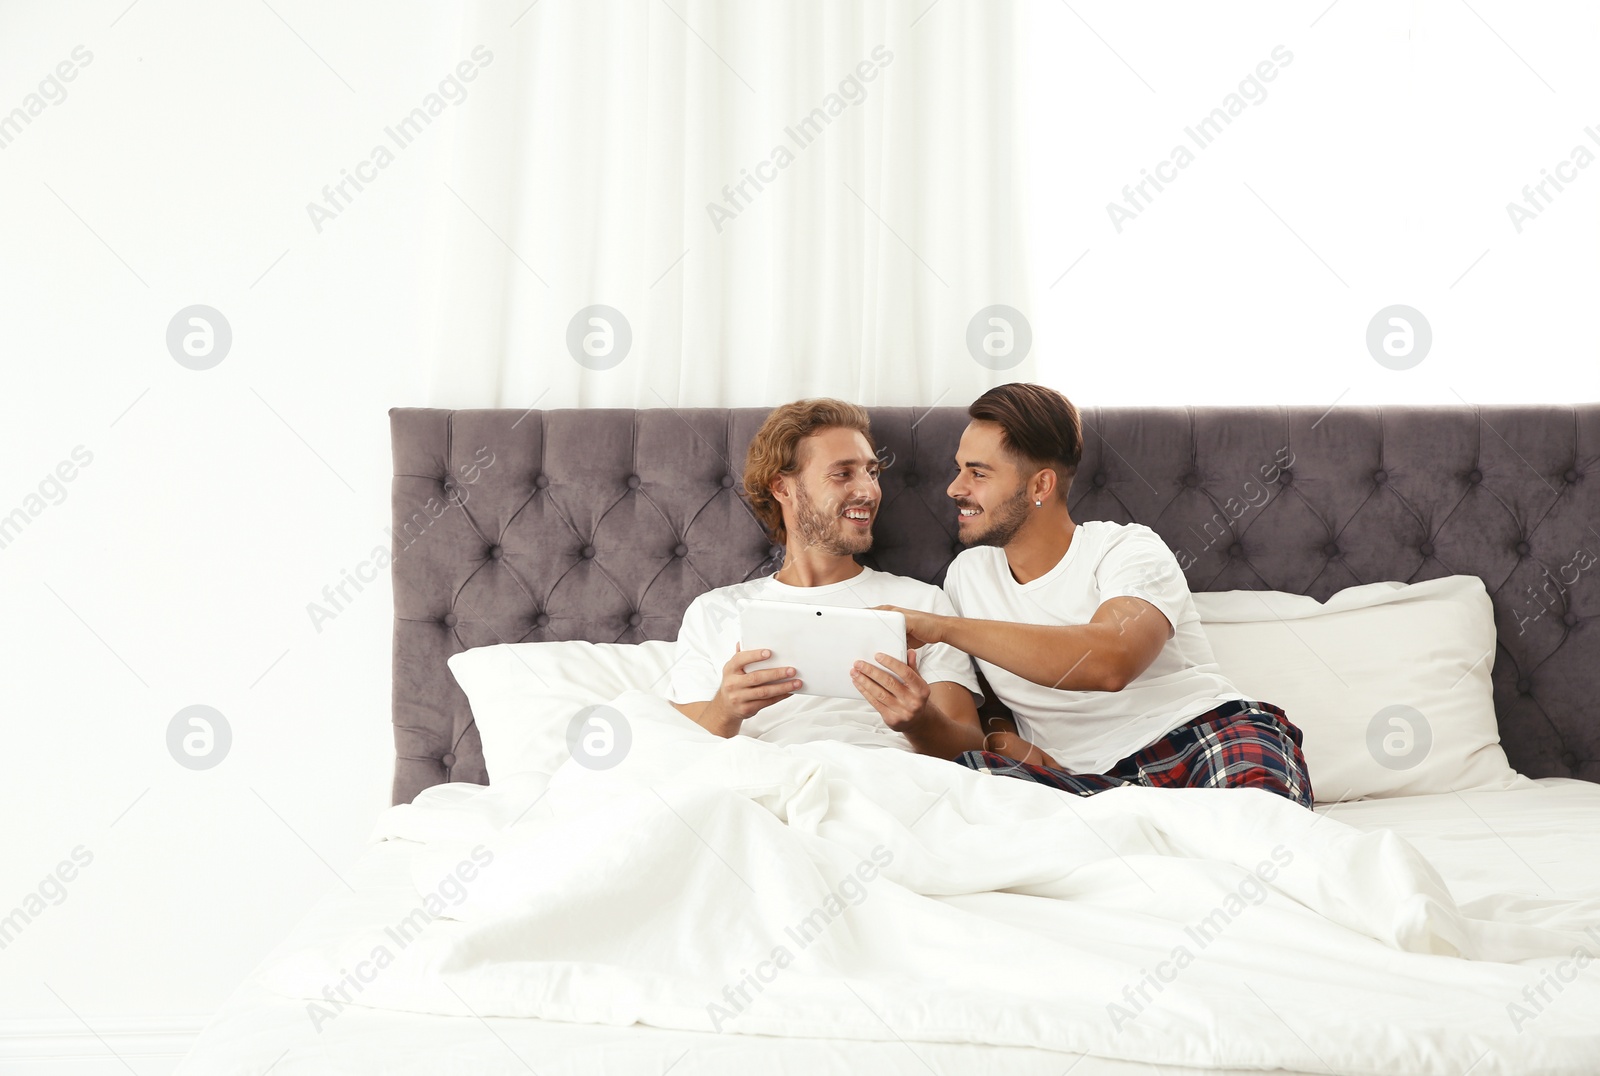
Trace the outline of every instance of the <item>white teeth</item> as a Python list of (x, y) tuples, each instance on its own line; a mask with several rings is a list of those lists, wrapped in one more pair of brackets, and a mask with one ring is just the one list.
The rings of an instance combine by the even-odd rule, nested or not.
[(848, 509), (843, 513), (847, 518), (864, 521), (870, 518), (870, 513), (865, 509)]
[(961, 517), (972, 517), (978, 514), (979, 509), (962, 508), (958, 510)]

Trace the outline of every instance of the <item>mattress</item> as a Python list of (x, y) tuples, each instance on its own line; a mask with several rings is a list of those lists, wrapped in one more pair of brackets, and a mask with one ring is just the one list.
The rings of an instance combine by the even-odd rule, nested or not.
[[(430, 1073), (646, 1074), (871, 1072), (877, 1075), (994, 1071), (1045, 1076), (1195, 1071), (1024, 1048), (918, 1042), (787, 1038), (675, 1031), (642, 1026), (612, 1027), (522, 1019), (450, 1017), (350, 1007), (331, 1020), (313, 1021), (307, 1002), (272, 994), (258, 976), (277, 956), (370, 921), (392, 921), (416, 900), (409, 872), (411, 841), (375, 843), (346, 874), (354, 891), (339, 887), (324, 897), (222, 1007), (177, 1071), (188, 1074)], [(1462, 903), (1497, 891), (1537, 898), (1600, 897), (1600, 784), (1546, 778), (1522, 789), (1348, 802), (1317, 808), (1360, 830), (1391, 829), (1415, 845), (1437, 868)]]

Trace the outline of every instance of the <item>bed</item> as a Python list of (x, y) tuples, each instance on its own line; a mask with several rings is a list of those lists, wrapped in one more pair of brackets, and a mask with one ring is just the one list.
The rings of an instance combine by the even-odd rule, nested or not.
[[(1595, 711), (1600, 645), (1593, 620), (1600, 589), (1572, 567), (1574, 551), (1600, 549), (1592, 468), (1600, 441), (1600, 405), (1488, 407), (1085, 409), (1085, 453), (1069, 496), (1073, 518), (1146, 523), (1178, 551), (1192, 592), (1277, 591), (1324, 600), (1356, 584), (1475, 575), (1494, 604), (1493, 708), (1507, 759), (1533, 782), (1505, 790), (1322, 803), (1315, 818), (1337, 817), (1318, 834), (1399, 835), (1440, 873), (1457, 905), (1522, 897), (1525, 909), (1563, 901), (1572, 926), (1600, 899), (1600, 721)], [(759, 408), (548, 411), (397, 409), (393, 411), (395, 804), (465, 802), (489, 775), (472, 712), (446, 661), (464, 650), (514, 641), (574, 640), (625, 644), (674, 639), (684, 607), (701, 591), (773, 571), (780, 557), (734, 492), (745, 445), (765, 415)], [(416, 900), (417, 813), (393, 825), (346, 874), (355, 890), (331, 892), (218, 1012), (179, 1071), (196, 1073), (455, 1072), (968, 1072), (1324, 1071), (1513, 1072), (1548, 1056), (1571, 1071), (1600, 1070), (1600, 1048), (1582, 1029), (1600, 1025), (1600, 970), (1580, 968), (1552, 1001), (1549, 962), (1528, 965), (1527, 982), (1544, 1001), (1486, 995), (1484, 1012), (1506, 1010), (1517, 1034), (1489, 1034), (1480, 1053), (1471, 1027), (1421, 1029), (1346, 1055), (1322, 1042), (1291, 994), (1259, 996), (1259, 1040), (1282, 1044), (1278, 1054), (1237, 1048), (1234, 1068), (1201, 1051), (1166, 1065), (1156, 1048), (1081, 1050), (921, 1037), (896, 1018), (809, 1034), (760, 1034), (487, 1015), (467, 1003), (461, 1015), (340, 1004), (335, 1019), (308, 1018), (311, 1002), (268, 988), (284, 959), (371, 923), (395, 923)], [(886, 468), (870, 566), (937, 582), (958, 549), (945, 490), (964, 409), (870, 408)], [(1273, 469), (1270, 497), (1240, 509), (1240, 487), (1287, 446), (1294, 463)], [(1378, 982), (1326, 986), (1381, 993)], [(489, 790), (514, 802), (515, 780)]]

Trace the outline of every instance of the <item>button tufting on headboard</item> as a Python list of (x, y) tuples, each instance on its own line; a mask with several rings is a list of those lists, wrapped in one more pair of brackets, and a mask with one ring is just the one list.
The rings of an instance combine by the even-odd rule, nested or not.
[[(1344, 587), (1385, 579), (1417, 581), (1453, 573), (1482, 578), (1494, 605), (1499, 642), (1490, 660), (1503, 742), (1514, 766), (1532, 775), (1600, 778), (1600, 634), (1587, 622), (1600, 607), (1600, 491), (1581, 477), (1600, 452), (1600, 404), (1421, 407), (1082, 408), (1085, 448), (1069, 497), (1073, 518), (1145, 523), (1168, 542), (1193, 590), (1277, 589), (1325, 599)], [(455, 651), (505, 640), (586, 639), (597, 642), (674, 639), (684, 607), (701, 591), (772, 571), (782, 561), (736, 489), (746, 447), (766, 409), (595, 409), (546, 411), (502, 410), (391, 410), (395, 559), (393, 723), (398, 752), (393, 795), (397, 803), (442, 780), (485, 781), (480, 742), (467, 705), (445, 662)], [(886, 467), (871, 566), (938, 582), (959, 547), (946, 488), (966, 415), (963, 407), (868, 408)], [(447, 478), (452, 491), (441, 514), (439, 490)]]

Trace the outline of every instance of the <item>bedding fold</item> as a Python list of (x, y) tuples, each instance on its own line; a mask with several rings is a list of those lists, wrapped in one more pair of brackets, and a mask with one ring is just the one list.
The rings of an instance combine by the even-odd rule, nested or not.
[(747, 737), (715, 738), (654, 695), (629, 691), (611, 704), (628, 723), (633, 747), (617, 767), (594, 771), (570, 761), (554, 774), (518, 774), (487, 788), (441, 785), (384, 814), (376, 837), (416, 842), (411, 875), (419, 900), (410, 915), (291, 953), (265, 972), (269, 988), (303, 1000), (314, 1023), (353, 1005), (459, 1015), (524, 1017), (750, 1034), (1020, 1045), (1154, 1063), (1372, 1073), (1594, 1072), (1600, 1045), (1600, 900), (1484, 897), (1460, 906), (1439, 874), (1412, 846), (1390, 831), (1362, 832), (1259, 790), (1118, 788), (1086, 799), (907, 753), (826, 742), (780, 748)]

